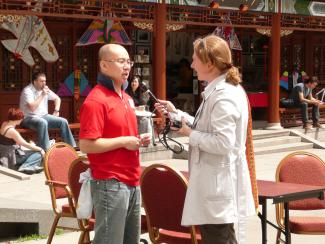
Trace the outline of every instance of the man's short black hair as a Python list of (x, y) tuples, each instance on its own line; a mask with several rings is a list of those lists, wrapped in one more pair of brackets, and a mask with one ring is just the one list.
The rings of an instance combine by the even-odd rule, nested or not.
[(304, 82), (304, 84), (314, 83), (318, 83), (318, 80), (312, 79), (310, 77), (306, 77), (303, 82)]
[(45, 73), (41, 72), (36, 72), (32, 74), (32, 82), (33, 84), (35, 80), (36, 80), (41, 76), (45, 76), (46, 77)]

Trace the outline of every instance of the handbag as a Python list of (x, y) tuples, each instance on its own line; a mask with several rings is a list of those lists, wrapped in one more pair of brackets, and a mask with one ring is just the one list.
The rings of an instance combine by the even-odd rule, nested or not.
[(91, 186), (90, 184), (91, 180), (91, 176), (90, 169), (89, 169), (84, 172), (80, 174), (79, 183), (83, 183), (82, 184), (79, 195), (76, 210), (77, 218), (80, 219), (87, 219), (91, 217), (93, 208), (93, 203), (91, 193)]

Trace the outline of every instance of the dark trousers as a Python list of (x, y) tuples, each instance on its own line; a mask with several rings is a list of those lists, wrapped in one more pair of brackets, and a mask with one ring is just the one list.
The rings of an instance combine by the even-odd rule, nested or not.
[[(285, 108), (300, 108), (301, 110), (301, 114), (303, 123), (307, 123), (309, 118), (308, 117), (308, 104), (304, 102), (303, 103), (299, 102), (296, 102), (292, 99), (284, 99), (280, 101), (280, 105)], [(312, 106), (312, 119), (314, 123), (318, 122), (319, 118), (319, 106), (313, 105)]]
[(202, 238), (202, 240), (203, 244), (237, 244), (237, 242), (233, 223), (229, 224), (213, 224), (201, 225), (199, 226)]

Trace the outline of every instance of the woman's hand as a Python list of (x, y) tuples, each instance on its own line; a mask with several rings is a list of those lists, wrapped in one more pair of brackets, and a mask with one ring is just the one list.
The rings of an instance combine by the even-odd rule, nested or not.
[(31, 149), (41, 153), (41, 154), (44, 158), (45, 152), (41, 147), (39, 147), (35, 146), (30, 143), (28, 144), (32, 145), (30, 146), (35, 148)]
[(178, 129), (179, 128), (172, 127), (171, 129), (174, 131), (178, 134), (184, 136), (188, 136), (186, 137), (190, 136), (190, 135), (192, 131), (192, 129), (187, 125), (186, 120), (183, 116), (182, 118), (182, 127)]
[(164, 115), (168, 113), (169, 112), (175, 112), (177, 111), (174, 105), (169, 101), (163, 100), (159, 100), (159, 103), (156, 103), (154, 104), (155, 108), (160, 114)]

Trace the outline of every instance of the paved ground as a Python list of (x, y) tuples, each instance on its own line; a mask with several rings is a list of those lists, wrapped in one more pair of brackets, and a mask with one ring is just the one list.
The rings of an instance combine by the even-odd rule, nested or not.
[[(45, 208), (50, 208), (50, 198), (48, 189), (44, 184), (45, 179), (43, 174), (32, 176), (32, 179), (27, 181), (18, 181), (4, 176), (0, 176), (0, 185), (1, 183), (0, 192), (0, 209), (2, 200), (15, 199), (24, 199), (24, 201), (39, 203)], [(273, 180), (278, 162), (288, 153), (275, 153), (272, 154), (256, 156), (256, 165), (257, 179)], [(259, 218), (255, 216), (249, 219), (247, 227), (247, 243), (250, 244), (261, 243), (261, 231)], [(317, 244), (325, 244), (325, 236), (316, 236), (296, 235), (292, 234), (292, 244), (304, 244), (308, 243)], [(66, 244), (77, 243), (79, 234), (77, 232), (73, 232), (54, 237), (53, 244)], [(169, 163), (181, 170), (187, 170), (187, 163), (183, 160), (161, 160), (161, 162)], [(268, 243), (275, 243), (276, 232), (270, 226), (268, 229)], [(268, 210), (268, 215), (271, 220), (275, 222), (275, 210), (271, 203), (269, 203)], [(306, 151), (313, 152), (325, 160), (325, 150), (319, 149), (306, 150)], [(47, 240), (41, 240), (37, 241), (30, 241), (24, 243), (28, 244), (45, 244)], [(312, 214), (321, 214), (325, 216), (325, 211), (316, 211)], [(0, 241), (0, 243), (16, 243), (14, 242), (10, 242)], [(146, 162), (142, 165), (148, 165), (153, 162)], [(144, 237), (149, 238), (146, 234)]]

